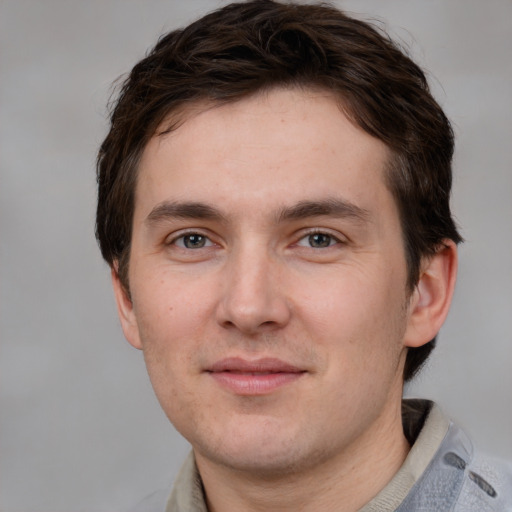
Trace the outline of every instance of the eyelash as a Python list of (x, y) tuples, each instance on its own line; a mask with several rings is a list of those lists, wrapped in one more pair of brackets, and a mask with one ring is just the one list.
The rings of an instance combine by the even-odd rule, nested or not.
[(324, 230), (316, 229), (318, 230), (313, 230), (306, 233), (301, 237), (295, 245), (302, 247), (306, 247), (300, 244), (301, 241), (307, 239), (311, 242), (311, 237), (314, 237), (316, 235), (322, 235), (329, 238), (329, 244), (325, 246), (319, 247), (314, 247), (310, 245), (306, 248), (313, 249), (323, 249), (335, 246), (335, 245), (344, 243), (340, 238), (329, 232)]
[[(294, 245), (308, 249), (316, 250), (329, 248), (339, 244), (344, 244), (345, 242), (333, 234), (325, 230), (315, 229), (303, 234)], [(166, 242), (166, 245), (175, 246), (183, 250), (191, 250), (202, 249), (214, 246), (215, 244), (209, 236), (199, 231), (191, 231), (187, 232), (183, 232)], [(328, 245), (317, 247), (310, 245), (302, 245), (300, 242), (307, 239), (311, 243), (311, 237), (313, 237), (317, 235), (322, 235), (329, 239), (328, 241)], [(205, 241), (205, 245), (201, 245), (197, 247), (186, 247), (184, 240), (188, 237), (193, 237), (195, 236), (200, 237)], [(179, 242), (180, 240), (184, 242), (181, 245)]]
[[(179, 234), (179, 236), (174, 236), (171, 240), (167, 242), (167, 245), (173, 245), (179, 247), (180, 249), (187, 250), (201, 249), (206, 247), (210, 247), (214, 245), (210, 237), (198, 231), (190, 231)], [(203, 245), (195, 248), (190, 247), (186, 247), (184, 241), (188, 237), (195, 237), (199, 237), (203, 239), (207, 245)], [(181, 239), (183, 242), (183, 246), (178, 243)]]

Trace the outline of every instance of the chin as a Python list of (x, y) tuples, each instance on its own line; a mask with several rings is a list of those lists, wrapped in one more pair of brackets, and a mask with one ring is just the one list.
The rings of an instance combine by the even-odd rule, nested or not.
[(321, 463), (327, 456), (327, 450), (320, 446), (309, 446), (305, 439), (296, 432), (290, 432), (287, 428), (273, 429), (265, 428), (253, 428), (250, 433), (246, 431), (237, 433), (227, 430), (218, 443), (212, 443), (210, 438), (201, 442), (192, 443), (197, 453), (211, 461), (238, 472), (246, 472), (254, 476), (265, 479), (280, 477), (296, 473)]
[(239, 472), (245, 472), (253, 476), (265, 479), (273, 479), (295, 473), (303, 468), (308, 457), (301, 457), (298, 453), (278, 451), (262, 450), (261, 447), (257, 450), (245, 450), (244, 453), (225, 452), (213, 454), (208, 454), (208, 458), (232, 470)]

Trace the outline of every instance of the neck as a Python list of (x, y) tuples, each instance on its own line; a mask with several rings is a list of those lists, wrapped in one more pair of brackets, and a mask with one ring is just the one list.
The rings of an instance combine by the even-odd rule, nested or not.
[(322, 511), (355, 512), (371, 500), (389, 483), (404, 461), (410, 447), (403, 433), (400, 402), (392, 410), (383, 412), (378, 422), (365, 432), (349, 447), (341, 453), (312, 467), (289, 474), (271, 477), (251, 474), (215, 464), (196, 453), (196, 459), (205, 490), (209, 512), (223, 512), (233, 510), (243, 512), (270, 511), (283, 512), (300, 510), (304, 512)]

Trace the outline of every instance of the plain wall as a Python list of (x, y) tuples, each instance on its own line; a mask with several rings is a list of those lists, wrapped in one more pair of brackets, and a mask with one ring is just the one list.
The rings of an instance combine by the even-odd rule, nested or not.
[[(95, 181), (94, 156), (107, 128), (105, 107), (112, 82), (135, 64), (163, 31), (183, 25), (224, 2), (191, 0), (187, 2), (152, 0), (0, 0), (0, 400), (0, 511), (5, 512), (108, 512), (124, 510), (148, 493), (171, 482), (188, 447), (170, 425), (154, 399), (141, 355), (124, 341), (116, 315), (107, 266), (102, 261), (94, 239)], [(460, 251), (460, 275), (454, 303), (432, 360), (408, 393), (435, 399), (468, 430), (482, 449), (512, 459), (512, 58), (512, 2), (508, 0), (353, 0), (336, 3), (366, 19), (377, 17), (405, 44), (429, 73), (435, 95), (453, 121), (457, 139), (453, 208), (466, 241)]]

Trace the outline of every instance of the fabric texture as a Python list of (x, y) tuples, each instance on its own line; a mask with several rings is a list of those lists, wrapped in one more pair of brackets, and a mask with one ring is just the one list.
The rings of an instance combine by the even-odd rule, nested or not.
[[(426, 400), (405, 400), (403, 408), (404, 431), (412, 447), (402, 466), (389, 483), (367, 504), (359, 512), (512, 512), (512, 464), (503, 461), (493, 460), (474, 452), (472, 444), (465, 432), (448, 420), (436, 405)], [(155, 493), (130, 512), (207, 512), (202, 484), (192, 452), (191, 452), (182, 467), (166, 503), (164, 492)]]

